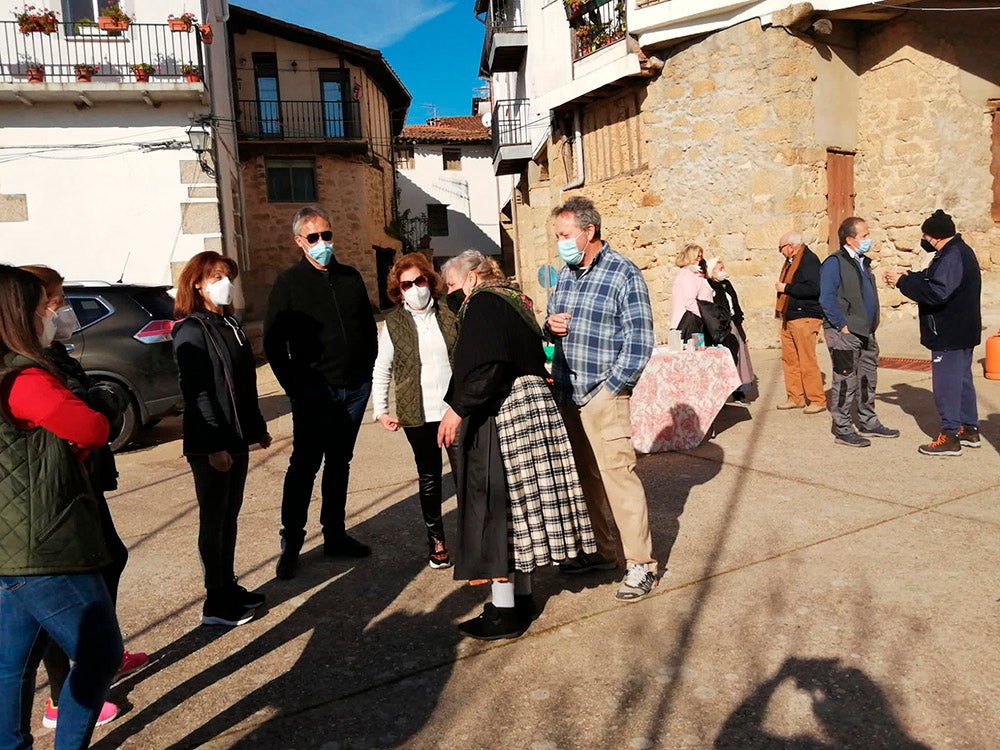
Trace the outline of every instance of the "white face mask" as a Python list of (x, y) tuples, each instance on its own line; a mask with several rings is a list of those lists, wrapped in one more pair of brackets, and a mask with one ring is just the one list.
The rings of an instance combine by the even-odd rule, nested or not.
[(56, 333), (56, 325), (52, 316), (38, 316), (41, 318), (43, 325), (43, 330), (39, 338), (40, 343), (43, 349), (49, 347), (55, 339)]
[(209, 300), (214, 304), (218, 306), (225, 306), (230, 304), (232, 296), (232, 284), (228, 276), (221, 279), (204, 285), (204, 290)]
[(723, 270), (717, 272), (716, 277), (717, 281), (723, 281), (727, 279), (729, 275), (727, 271)]
[(72, 334), (80, 327), (79, 321), (72, 306), (68, 304), (55, 310), (52, 317), (55, 327), (55, 338), (61, 341), (65, 341), (71, 338)]
[(411, 309), (418, 310), (422, 310), (426, 308), (431, 298), (431, 292), (429, 286), (426, 285), (422, 287), (414, 285), (402, 293), (406, 303)]

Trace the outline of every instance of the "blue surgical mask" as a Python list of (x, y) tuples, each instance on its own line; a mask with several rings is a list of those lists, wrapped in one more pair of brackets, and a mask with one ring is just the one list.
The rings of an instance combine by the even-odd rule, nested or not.
[(320, 240), (308, 249), (309, 256), (320, 265), (324, 267), (328, 266), (333, 255), (333, 249), (334, 247), (332, 243)]
[(559, 240), (557, 244), (557, 251), (560, 258), (567, 264), (573, 266), (579, 265), (585, 255), (577, 246), (576, 241), (583, 232), (581, 231), (575, 238)]
[(868, 253), (872, 246), (872, 240), (870, 238), (859, 240), (859, 246), (857, 249), (857, 253), (862, 256)]

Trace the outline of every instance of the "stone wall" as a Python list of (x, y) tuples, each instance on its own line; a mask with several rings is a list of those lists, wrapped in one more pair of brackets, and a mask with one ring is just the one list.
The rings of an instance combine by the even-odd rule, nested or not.
[[(643, 170), (598, 182), (589, 179), (579, 190), (561, 194), (559, 187), (567, 182), (563, 138), (557, 130), (548, 146), (548, 180), (533, 179), (540, 171), (532, 169), (517, 212), (519, 274), (526, 291), (542, 303), (546, 296), (537, 279), (537, 267), (546, 261), (558, 266), (548, 213), (561, 200), (576, 192), (590, 196), (604, 215), (604, 238), (642, 267), (652, 296), (657, 339), (665, 341), (675, 254), (686, 242), (695, 242), (726, 261), (748, 317), (746, 326), (754, 342), (778, 344), (773, 317), (774, 285), (781, 263), (775, 248), (782, 233), (796, 228), (822, 259), (828, 252), (826, 149), (855, 149), (855, 213), (868, 219), (876, 244), (876, 266), (915, 265), (927, 259), (914, 257), (921, 221), (940, 205), (950, 212), (987, 269), (1000, 259), (1000, 231), (990, 217), (991, 188), (989, 91), (998, 96), (997, 70), (977, 61), (992, 54), (991, 42), (967, 20), (936, 18), (931, 22), (904, 21), (846, 28), (827, 47), (751, 21), (661, 53), (667, 60), (661, 76), (648, 83), (641, 118), (647, 163)], [(985, 274), (984, 298), (1000, 298), (1000, 274)], [(902, 302), (894, 291), (882, 291), (886, 307)], [(903, 305), (900, 314), (912, 315), (912, 307)]]
[[(385, 235), (387, 205), (391, 208), (392, 178), (359, 157), (315, 156), (317, 203), (330, 213), (334, 236), (335, 256), (339, 262), (353, 266), (363, 275), (371, 300), (378, 300), (374, 245), (398, 248), (400, 243)], [(301, 205), (294, 203), (270, 203), (267, 199), (265, 158), (259, 155), (242, 163), (250, 268), (243, 277), (248, 319), (261, 319), (264, 315), (270, 287), (278, 273), (299, 260), (303, 253), (293, 242), (291, 224), (292, 218)]]

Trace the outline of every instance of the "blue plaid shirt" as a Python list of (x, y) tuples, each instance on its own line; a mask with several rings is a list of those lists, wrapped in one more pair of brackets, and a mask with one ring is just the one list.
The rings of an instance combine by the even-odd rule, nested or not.
[(555, 343), (552, 371), (554, 382), (561, 400), (583, 406), (605, 386), (614, 395), (629, 391), (636, 383), (652, 352), (653, 342), (652, 314), (647, 286), (638, 267), (606, 243), (582, 273), (566, 265), (561, 269), (556, 287), (548, 301), (547, 314), (569, 313), (568, 334), (562, 338), (546, 331), (547, 337)]

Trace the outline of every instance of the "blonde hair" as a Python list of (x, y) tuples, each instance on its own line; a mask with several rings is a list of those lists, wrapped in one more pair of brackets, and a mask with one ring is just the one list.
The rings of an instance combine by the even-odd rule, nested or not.
[(442, 273), (446, 278), (449, 273), (454, 273), (464, 276), (471, 272), (476, 272), (481, 281), (502, 280), (505, 276), (496, 261), (476, 250), (470, 249), (452, 258), (442, 266)]
[(684, 246), (678, 253), (675, 258), (675, 265), (678, 267), (684, 267), (689, 266), (697, 262), (699, 254), (703, 255), (703, 248), (697, 244), (689, 243)]

